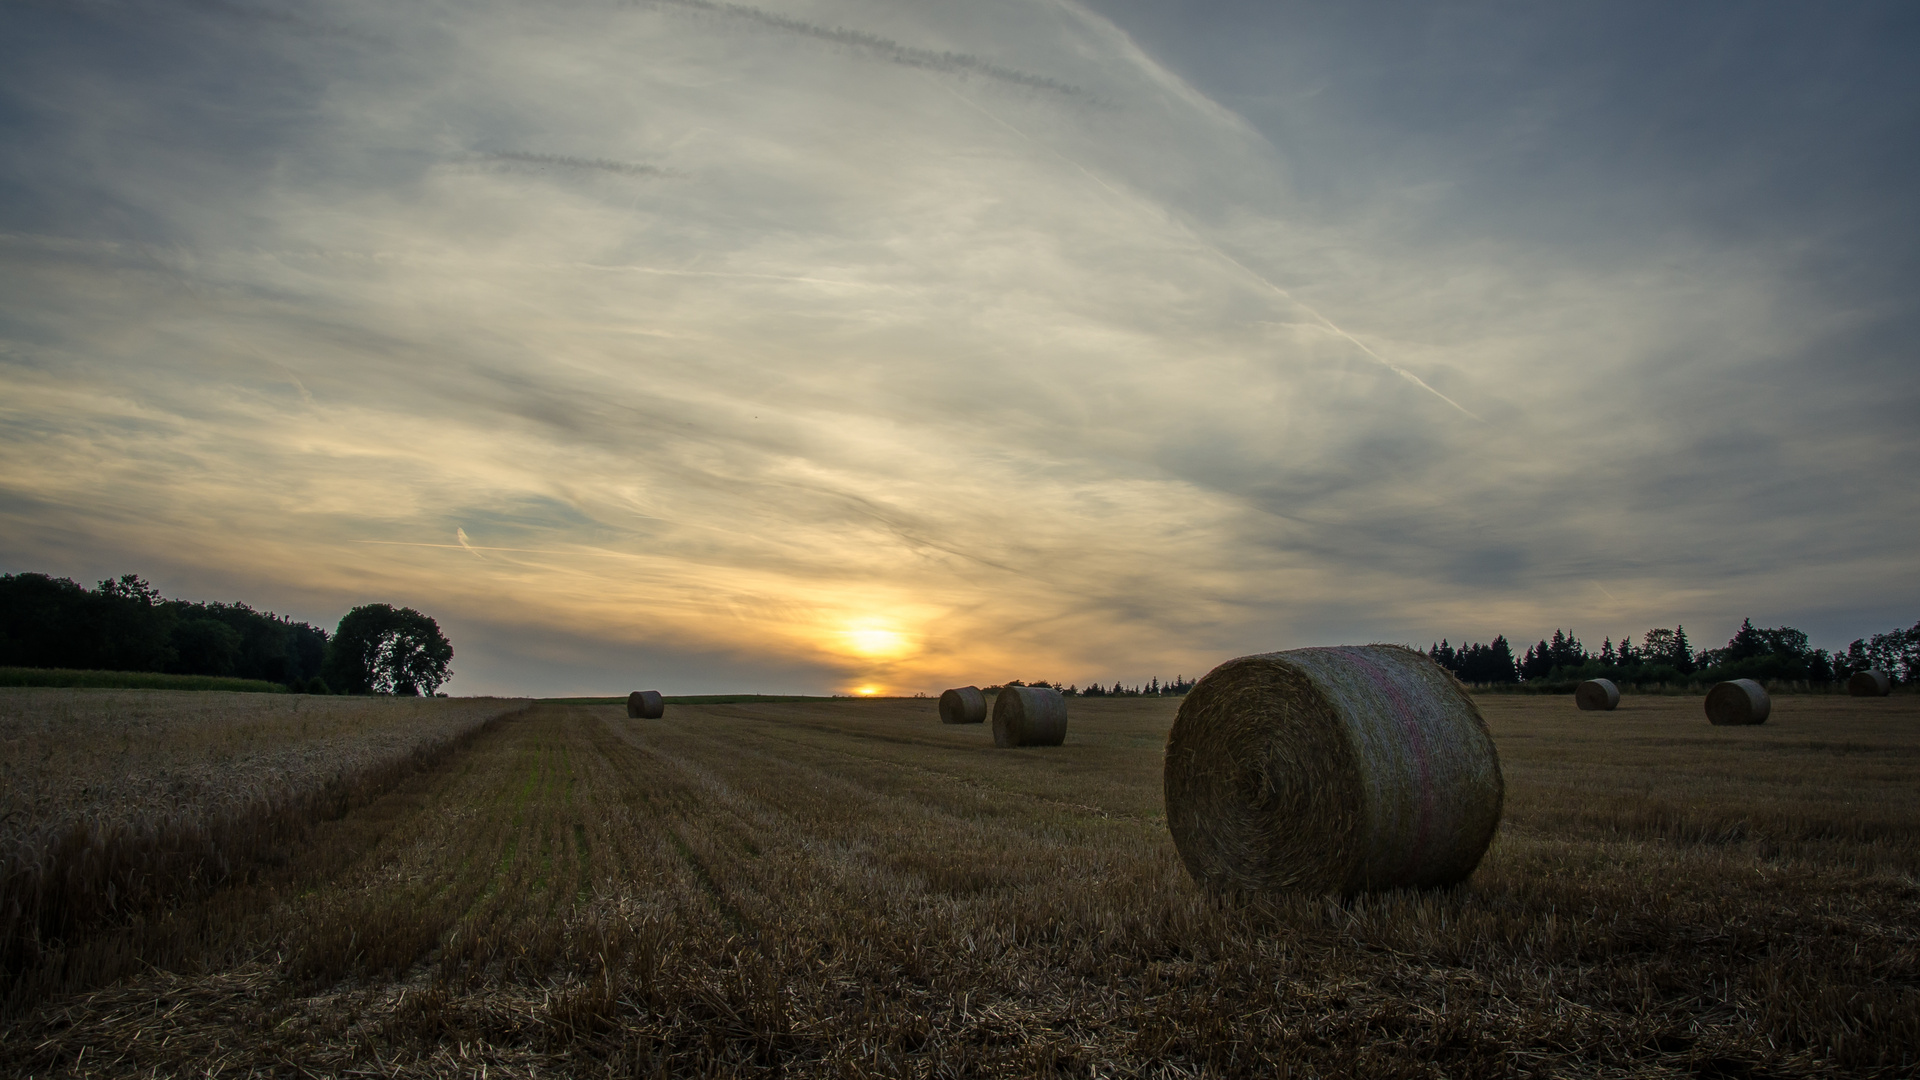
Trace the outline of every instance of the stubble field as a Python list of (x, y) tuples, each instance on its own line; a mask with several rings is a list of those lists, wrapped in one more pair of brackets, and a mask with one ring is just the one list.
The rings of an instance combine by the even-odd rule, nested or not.
[(551, 704), (497, 719), (453, 753), (306, 835), (295, 853), (206, 896), (72, 944), (108, 953), (169, 926), (167, 963), (17, 1007), (0, 1022), (0, 1072), (23, 1075), (533, 1075), (1910, 1076), (1920, 1060), (1920, 696), (1779, 698), (1764, 728), (1709, 728), (1696, 698), (1628, 697), (1616, 714), (1579, 714), (1565, 698), (1481, 697), (1509, 782), (1503, 830), (1477, 874), (1458, 890), (1358, 898), (1218, 897), (1199, 892), (1181, 867), (1162, 820), (1161, 750), (1177, 699), (1075, 700), (1065, 747), (997, 751), (983, 728), (940, 726), (931, 700), (671, 706), (663, 721), (628, 720), (617, 707)]

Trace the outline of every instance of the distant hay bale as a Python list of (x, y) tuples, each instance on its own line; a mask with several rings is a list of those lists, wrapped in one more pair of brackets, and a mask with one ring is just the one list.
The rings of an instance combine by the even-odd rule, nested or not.
[(977, 686), (969, 686), (945, 690), (940, 697), (938, 709), (942, 724), (974, 724), (984, 722), (987, 716), (987, 703), (985, 695)]
[(658, 719), (664, 716), (664, 701), (662, 695), (656, 691), (648, 690), (631, 692), (627, 700), (627, 714), (628, 718)]
[(1759, 725), (1765, 722), (1770, 713), (1770, 697), (1763, 686), (1751, 679), (1738, 679), (1717, 683), (1708, 693), (1705, 700), (1705, 709), (1711, 724), (1723, 726)]
[(1583, 711), (1612, 711), (1619, 705), (1620, 693), (1617, 686), (1608, 679), (1601, 678), (1584, 681), (1576, 688), (1574, 696), (1578, 708)]
[(1025, 746), (1057, 746), (1063, 744), (1067, 723), (1067, 709), (1065, 699), (1058, 691), (1043, 687), (1009, 686), (999, 690), (994, 704), (992, 722), (995, 745), (1002, 748)]
[(1494, 742), (1473, 701), (1458, 681), (1424, 655), (1399, 646), (1308, 648), (1242, 657), (1216, 667), (1185, 697), (1168, 738), (1164, 766), (1164, 793), (1169, 829), (1188, 871), (1203, 885), (1230, 890), (1294, 890), (1321, 893), (1451, 885), (1466, 878), (1483, 858), (1500, 822), (1505, 786)]
[(1889, 673), (1874, 669), (1855, 673), (1848, 679), (1848, 691), (1851, 696), (1862, 697), (1888, 696), (1891, 692), (1892, 684)]

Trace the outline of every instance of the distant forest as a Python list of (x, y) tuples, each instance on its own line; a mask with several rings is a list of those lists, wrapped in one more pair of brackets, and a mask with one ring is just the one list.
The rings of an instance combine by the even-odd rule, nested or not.
[(1877, 668), (1902, 684), (1920, 677), (1920, 623), (1853, 641), (1843, 653), (1811, 648), (1806, 633), (1790, 627), (1757, 628), (1747, 619), (1724, 647), (1694, 651), (1683, 626), (1647, 630), (1637, 645), (1629, 638), (1604, 640), (1598, 652), (1590, 652), (1571, 631), (1556, 630), (1551, 639), (1538, 642), (1516, 658), (1504, 635), (1487, 644), (1474, 643), (1456, 648), (1445, 639), (1429, 648), (1428, 655), (1468, 684), (1515, 683), (1561, 685), (1602, 677), (1624, 684), (1703, 683), (1739, 678), (1825, 684), (1843, 681), (1856, 672)]
[[(1117, 681), (1109, 687), (1095, 682), (1084, 688), (1040, 680), (1026, 682), (1017, 679), (1008, 681), (1004, 686), (1030, 686), (1056, 689), (1065, 696), (1100, 697), (1183, 696), (1198, 682), (1178, 675), (1172, 680), (1164, 683), (1156, 677), (1145, 683), (1128, 687)], [(990, 693), (997, 693), (1003, 686), (995, 685), (984, 689)]]
[(34, 573), (0, 575), (0, 666), (164, 673), (254, 679), (281, 684), (298, 691), (326, 691), (322, 673), (329, 639), (325, 630), (240, 603), (203, 603), (166, 599), (137, 575), (127, 574), (89, 590), (71, 580)]
[[(1571, 631), (1560, 630), (1516, 656), (1505, 636), (1496, 636), (1490, 644), (1474, 643), (1456, 647), (1444, 640), (1429, 647), (1426, 654), (1467, 684), (1509, 684), (1571, 689), (1572, 685), (1590, 678), (1607, 678), (1623, 685), (1709, 683), (1738, 678), (1821, 684), (1843, 682), (1855, 672), (1872, 669), (1884, 671), (1898, 684), (1920, 680), (1920, 623), (1853, 641), (1843, 653), (1811, 648), (1806, 633), (1790, 627), (1757, 628), (1747, 619), (1723, 648), (1694, 651), (1684, 627), (1648, 629), (1638, 641), (1605, 639), (1597, 652), (1589, 651)], [(1096, 681), (1085, 688), (1043, 680), (1010, 680), (1004, 685), (1050, 687), (1067, 696), (1093, 697), (1184, 696), (1198, 681), (1178, 675), (1165, 683), (1157, 678), (1130, 687), (1118, 682), (1106, 687)], [(984, 688), (995, 693), (1001, 686)]]

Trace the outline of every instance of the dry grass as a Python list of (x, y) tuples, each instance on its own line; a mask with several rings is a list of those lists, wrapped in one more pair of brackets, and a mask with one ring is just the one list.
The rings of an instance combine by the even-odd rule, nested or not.
[(1064, 749), (993, 750), (979, 729), (939, 725), (933, 701), (683, 706), (663, 721), (629, 722), (616, 707), (546, 706), (493, 726), (443, 764), (313, 832), (294, 860), (176, 910), (178, 954), (161, 969), (15, 1013), (0, 1033), (0, 1071), (21, 1075), (535, 1075), (1906, 1076), (1920, 1070), (1919, 700), (1783, 699), (1764, 728), (1709, 728), (1696, 699), (1633, 698), (1600, 717), (1559, 698), (1482, 698), (1508, 774), (1507, 824), (1478, 873), (1459, 889), (1358, 899), (1211, 899), (1187, 879), (1161, 820), (1159, 757), (1177, 700), (1079, 701)]
[(527, 703), (492, 699), (379, 699), (224, 693), (51, 689), (0, 689), (0, 978), (0, 1000), (12, 1001), (91, 981), (116, 970), (69, 948), (70, 941), (89, 931), (125, 925), (158, 907), (197, 897), (257, 863), (289, 860), (309, 827), (377, 794), (405, 772), (425, 768), (480, 725)]

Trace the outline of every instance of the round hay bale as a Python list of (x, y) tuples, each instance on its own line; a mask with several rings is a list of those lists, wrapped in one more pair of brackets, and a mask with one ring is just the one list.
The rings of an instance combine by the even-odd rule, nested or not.
[(1892, 686), (1891, 679), (1887, 672), (1875, 669), (1855, 673), (1848, 680), (1848, 691), (1851, 696), (1862, 697), (1888, 696), (1891, 692)]
[(1751, 679), (1738, 679), (1719, 683), (1710, 689), (1705, 700), (1705, 709), (1711, 724), (1722, 726), (1758, 725), (1764, 723), (1770, 713), (1770, 697), (1763, 686)]
[(1458, 681), (1424, 655), (1399, 646), (1308, 648), (1242, 657), (1216, 667), (1185, 696), (1168, 739), (1163, 776), (1168, 825), (1190, 874), (1205, 886), (1231, 890), (1296, 890), (1322, 893), (1449, 885), (1467, 878), (1489, 847), (1501, 817), (1505, 786), (1494, 742), (1473, 701)]
[(984, 694), (976, 685), (945, 690), (940, 697), (938, 707), (940, 719), (945, 724), (972, 724), (985, 722), (987, 714), (987, 702)]
[(1619, 705), (1620, 693), (1617, 686), (1608, 679), (1601, 678), (1584, 681), (1576, 688), (1574, 696), (1577, 707), (1583, 711), (1612, 711)]
[(1002, 748), (1025, 746), (1058, 746), (1063, 743), (1067, 724), (1067, 708), (1063, 695), (1048, 687), (1003, 687), (996, 696), (992, 714), (992, 727), (995, 745)]
[(664, 703), (662, 695), (656, 691), (648, 690), (631, 692), (627, 700), (627, 716), (631, 718), (658, 719), (664, 715)]

